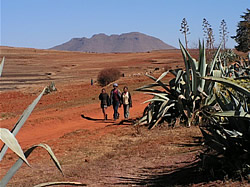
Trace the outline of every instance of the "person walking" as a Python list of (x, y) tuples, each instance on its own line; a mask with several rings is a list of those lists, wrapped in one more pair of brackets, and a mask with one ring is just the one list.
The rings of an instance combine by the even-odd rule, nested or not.
[(129, 118), (129, 110), (132, 106), (132, 100), (130, 92), (129, 93), (128, 88), (126, 85), (123, 90), (122, 97), (121, 95), (122, 100), (121, 98), (122, 102), (124, 111), (124, 118), (127, 119)]
[(116, 83), (113, 84), (113, 89), (111, 90), (110, 97), (110, 102), (112, 106), (113, 104), (114, 113), (113, 118), (114, 116), (114, 120), (118, 119), (119, 117), (118, 109), (120, 105), (121, 107), (121, 93), (119, 89), (118, 88), (118, 84)]
[(101, 106), (104, 117), (104, 120), (107, 120), (107, 116), (106, 111), (108, 106), (110, 106), (110, 100), (109, 96), (106, 92), (105, 88), (104, 87), (101, 91), (100, 96), (99, 94), (99, 99), (101, 102)]

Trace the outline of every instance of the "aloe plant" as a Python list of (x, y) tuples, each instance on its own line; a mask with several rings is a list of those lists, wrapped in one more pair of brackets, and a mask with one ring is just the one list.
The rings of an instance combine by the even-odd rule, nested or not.
[[(158, 78), (145, 74), (150, 78), (151, 78), (155, 83), (144, 86), (135, 90), (150, 94), (154, 96), (152, 100), (145, 101), (150, 103), (146, 108), (143, 117), (135, 125), (142, 124), (149, 124), (150, 129), (165, 121), (172, 125), (179, 121), (187, 126), (190, 126), (193, 113), (203, 105), (203, 104), (212, 103), (216, 100), (213, 96), (214, 87), (217, 85), (213, 82), (209, 82), (201, 78), (208, 75), (220, 77), (222, 75), (221, 71), (218, 67), (218, 57), (221, 46), (219, 46), (211, 63), (207, 64), (206, 59), (206, 53), (205, 49), (204, 42), (199, 42), (199, 59), (197, 62), (183, 46), (179, 40), (180, 47), (184, 61), (185, 65), (185, 70), (179, 69), (172, 70), (165, 72)], [(161, 81), (168, 73), (171, 73), (176, 77), (171, 80), (167, 84)], [(164, 90), (152, 89), (156, 87), (162, 87)]]
[[(141, 91), (150, 94), (153, 98), (145, 102), (150, 104), (145, 108), (143, 116), (136, 124), (149, 124), (150, 129), (165, 121), (172, 125), (177, 121), (182, 121), (188, 125), (192, 123), (199, 124), (202, 133), (205, 140), (205, 144), (207, 148), (201, 155), (203, 167), (209, 171), (214, 175), (214, 170), (219, 169), (224, 174), (241, 177), (250, 176), (250, 108), (250, 89), (249, 85), (250, 79), (249, 74), (249, 61), (245, 61), (241, 63), (228, 64), (220, 52), (220, 46), (210, 64), (206, 63), (204, 43), (202, 45), (199, 41), (199, 61), (195, 61), (180, 42), (180, 46), (185, 65), (185, 70), (179, 69), (171, 70), (162, 74), (158, 79), (150, 75), (146, 75), (156, 82), (137, 89), (137, 91)], [(167, 83), (161, 81), (169, 72), (176, 76)], [(162, 87), (162, 89), (154, 89), (157, 87)]]
[[(23, 113), (11, 131), (14, 136), (16, 136), (16, 135), (24, 124), (26, 120), (27, 120), (31, 113), (34, 109), (37, 104), (43, 95), (46, 89), (46, 87), (45, 87), (39, 96), (33, 101), (31, 105), (28, 106), (28, 107)], [(4, 144), (2, 148), (1, 147), (0, 157), (0, 161), (2, 160), (8, 148), (8, 145)]]
[[(23, 113), (11, 131), (11, 133), (8, 129), (2, 128), (0, 128), (0, 138), (4, 143), (4, 144), (0, 152), (0, 161), (2, 160), (7, 151), (8, 147), (16, 154), (17, 154), (19, 158), (17, 161), (10, 169), (0, 182), (0, 186), (6, 186), (7, 184), (15, 174), (24, 162), (28, 165), (30, 166), (27, 160), (27, 159), (32, 152), (32, 151), (38, 147), (41, 147), (45, 149), (49, 154), (51, 158), (60, 172), (63, 174), (63, 172), (60, 164), (53, 152), (51, 148), (47, 145), (45, 144), (41, 144), (35, 145), (28, 149), (24, 153), (15, 136), (19, 131), (26, 121), (43, 95), (51, 93), (52, 91), (56, 91), (55, 84), (52, 82), (49, 86), (45, 87), (38, 97), (33, 101)], [(68, 182), (55, 182), (43, 183), (36, 186), (42, 186), (63, 185), (82, 186), (86, 186), (86, 184), (84, 184), (76, 182), (70, 182), (66, 181)], [(0, 65), (0, 76), (1, 78), (5, 58), (3, 56), (2, 62)]]
[[(19, 131), (24, 124), (27, 119), (30, 115), (41, 98), (49, 88), (45, 87), (41, 93), (23, 113), (11, 131), (11, 133), (8, 129), (2, 128), (0, 128), (0, 138), (4, 143), (4, 144), (0, 152), (0, 161), (2, 160), (7, 151), (8, 147), (16, 154), (18, 155), (19, 159), (12, 167), (0, 182), (0, 186), (6, 186), (9, 181), (14, 175), (21, 166), (23, 162), (30, 166), (27, 160), (27, 158), (35, 148), (40, 147), (42, 147), (47, 150), (58, 169), (62, 172), (61, 166), (60, 165), (58, 161), (53, 152), (49, 146), (45, 144), (41, 144), (33, 146), (30, 148), (24, 153), (15, 136)], [(3, 68), (5, 58), (3, 58), (2, 62), (0, 65), (0, 76), (1, 76)]]
[(35, 107), (36, 105), (44, 94), (47, 89), (47, 87), (45, 87), (41, 93), (24, 112), (19, 119), (15, 125), (11, 132), (7, 129), (3, 128), (0, 128), (0, 138), (4, 143), (0, 153), (0, 160), (2, 160), (8, 148), (8, 147), (14, 152), (18, 155), (19, 159), (12, 167), (5, 176), (0, 182), (0, 186), (6, 186), (9, 181), (14, 175), (16, 172), (21, 166), (23, 162), (30, 166), (27, 160), (27, 158), (35, 148), (40, 147), (46, 149), (49, 154), (59, 170), (62, 172), (61, 166), (60, 165), (58, 161), (53, 152), (49, 146), (45, 144), (41, 144), (30, 147), (24, 154), (15, 136), (19, 131)]
[[(215, 81), (227, 85), (228, 88), (233, 88), (235, 94), (228, 90), (224, 92), (219, 92), (216, 96), (216, 100), (219, 108), (211, 106), (208, 110), (208, 106), (201, 109), (199, 116), (202, 116), (200, 123), (201, 124), (200, 128), (205, 140), (205, 144), (207, 145), (207, 150), (202, 154), (201, 154), (205, 169), (212, 170), (216, 170), (215, 168), (219, 166), (220, 173), (230, 175), (228, 176), (239, 178), (250, 176), (250, 118), (249, 101), (250, 91), (244, 89), (240, 86), (229, 80), (225, 80), (210, 78), (211, 81)], [(210, 165), (211, 161), (217, 165)]]

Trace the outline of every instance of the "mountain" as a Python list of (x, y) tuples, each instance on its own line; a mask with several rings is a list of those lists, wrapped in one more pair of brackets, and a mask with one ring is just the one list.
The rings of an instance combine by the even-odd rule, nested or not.
[(159, 39), (154, 37), (137, 32), (133, 32), (129, 33), (125, 33), (120, 35), (111, 35), (109, 36), (105, 34), (98, 34), (94, 35), (90, 38), (82, 37), (84, 38), (74, 38), (67, 42), (56, 46), (51, 48), (51, 49), (56, 50), (77, 51), (86, 52), (109, 53), (113, 53), (118, 52), (118, 53), (129, 52), (145, 52), (154, 50), (167, 49), (175, 49), (174, 47), (169, 45), (165, 43)]

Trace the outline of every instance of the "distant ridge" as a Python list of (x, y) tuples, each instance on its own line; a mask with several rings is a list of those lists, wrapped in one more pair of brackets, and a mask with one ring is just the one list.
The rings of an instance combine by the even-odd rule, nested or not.
[(165, 43), (159, 39), (142, 33), (136, 32), (132, 32), (130, 33), (126, 33), (119, 35), (111, 35), (109, 36), (103, 33), (94, 35), (90, 38), (82, 37), (84, 38), (74, 38), (67, 42), (56, 46), (49, 49), (51, 49), (55, 50), (76, 51), (86, 52), (107, 53), (113, 53), (118, 52), (116, 53), (135, 52), (145, 52), (154, 50), (169, 49), (175, 49), (174, 47)]

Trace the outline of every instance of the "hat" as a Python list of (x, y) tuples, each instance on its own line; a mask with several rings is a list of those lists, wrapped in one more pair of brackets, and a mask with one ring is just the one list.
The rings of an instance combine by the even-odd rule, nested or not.
[(113, 87), (118, 87), (118, 85), (119, 84), (115, 83), (114, 82)]

